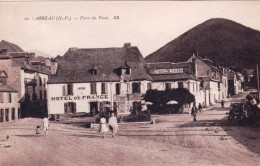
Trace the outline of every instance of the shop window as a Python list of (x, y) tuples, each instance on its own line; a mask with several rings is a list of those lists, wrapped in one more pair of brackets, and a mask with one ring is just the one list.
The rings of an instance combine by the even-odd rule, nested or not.
[(12, 108), (12, 120), (15, 120), (15, 108)]
[(140, 93), (140, 83), (133, 83), (132, 86), (132, 92), (135, 93)]
[(96, 83), (92, 83), (90, 84), (91, 88), (91, 94), (97, 94), (96, 85)]
[(64, 103), (64, 112), (67, 113), (76, 113), (76, 103), (74, 102), (66, 102), (68, 103)]
[(103, 83), (101, 84), (102, 94), (107, 94), (108, 92), (108, 84), (107, 83)]
[(116, 83), (116, 94), (120, 94), (120, 87), (121, 89), (120, 83)]
[(171, 83), (166, 83), (166, 90), (172, 89), (171, 88)]
[(178, 82), (178, 88), (183, 88), (184, 86), (183, 82)]

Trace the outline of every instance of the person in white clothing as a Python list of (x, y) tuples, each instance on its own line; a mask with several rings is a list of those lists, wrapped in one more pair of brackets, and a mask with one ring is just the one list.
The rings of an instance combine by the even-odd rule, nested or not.
[(110, 118), (109, 119), (109, 127), (112, 132), (112, 137), (114, 137), (117, 132), (118, 128), (117, 119), (114, 115), (114, 113), (112, 113)]
[(49, 121), (47, 117), (46, 116), (43, 120), (42, 124), (43, 126), (43, 128), (45, 135), (49, 136), (48, 135)]
[(105, 117), (103, 116), (105, 115), (102, 115), (100, 121), (100, 126), (99, 131), (102, 135), (102, 138), (105, 138), (105, 133), (109, 131), (108, 130)]

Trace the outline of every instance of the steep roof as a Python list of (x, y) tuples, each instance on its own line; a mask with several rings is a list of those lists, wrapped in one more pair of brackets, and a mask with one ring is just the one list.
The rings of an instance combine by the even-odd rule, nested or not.
[[(84, 49), (78, 49), (76, 48), (70, 49), (65, 53), (63, 57), (58, 57), (58, 69), (56, 75), (50, 76), (48, 83), (52, 83), (87, 82), (117, 81), (120, 81), (121, 78), (118, 70), (123, 66), (125, 66), (125, 62), (132, 70), (130, 75), (124, 77), (124, 80), (151, 80), (151, 77), (146, 73), (145, 68), (145, 62), (138, 48), (134, 47), (127, 48), (123, 47), (121, 48), (106, 48)], [(97, 75), (92, 75), (91, 70), (95, 68), (97, 69)]]
[(7, 49), (8, 52), (24, 52), (23, 49), (18, 46), (17, 45), (7, 41), (3, 40), (0, 42), (0, 50), (3, 49)]

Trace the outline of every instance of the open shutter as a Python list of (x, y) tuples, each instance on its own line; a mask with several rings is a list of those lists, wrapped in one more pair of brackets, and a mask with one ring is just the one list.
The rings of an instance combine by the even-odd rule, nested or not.
[(105, 83), (105, 94), (108, 94), (108, 83)]
[(70, 84), (70, 90), (72, 96), (73, 94), (73, 84)]
[(67, 113), (68, 113), (68, 103), (64, 103), (64, 112)]

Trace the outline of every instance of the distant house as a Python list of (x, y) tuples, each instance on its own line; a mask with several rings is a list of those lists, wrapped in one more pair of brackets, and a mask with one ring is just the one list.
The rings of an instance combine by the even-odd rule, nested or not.
[(59, 115), (81, 113), (88, 113), (95, 114), (98, 112), (110, 109), (117, 111), (118, 115), (123, 115), (128, 114), (131, 107), (135, 110), (141, 109), (142, 96), (150, 86), (151, 78), (145, 71), (145, 62), (138, 48), (133, 47), (128, 43), (121, 48), (99, 48), (87, 49), (71, 48), (62, 56), (58, 56), (56, 60), (58, 63), (58, 69), (56, 73), (50, 76), (48, 83), (48, 110), (49, 115)]
[(174, 63), (168, 62), (158, 62), (156, 63), (147, 63), (148, 72), (152, 78), (152, 82), (151, 87), (152, 89), (163, 90), (181, 88), (185, 88), (189, 90), (195, 97), (195, 101), (197, 105), (203, 102), (202, 94), (200, 92), (200, 81), (197, 77), (197, 73), (195, 65), (195, 63), (193, 62)]
[(7, 84), (7, 79), (9, 79), (9, 78), (5, 70), (1, 70), (0, 68), (0, 123), (6, 122), (18, 119), (18, 110), (19, 106), (18, 99), (17, 90), (14, 89), (14, 88)]
[(20, 47), (12, 43), (2, 40), (0, 43), (0, 69), (5, 70), (8, 74), (7, 85), (13, 87), (17, 90), (18, 100), (20, 104), (18, 109), (20, 110), (22, 117), (29, 116), (44, 116), (44, 114), (47, 114), (47, 84), (48, 79), (49, 71), (44, 62), (38, 61), (33, 53), (24, 52)]
[(227, 97), (227, 87), (226, 76), (222, 74), (221, 69), (214, 65), (214, 63), (210, 60), (209, 59), (200, 57), (194, 54), (193, 55), (188, 61), (189, 62), (194, 60), (197, 67), (198, 74), (198, 78), (202, 80), (202, 84), (203, 90), (205, 94), (205, 98), (204, 102), (206, 106), (219, 102)]
[(242, 86), (242, 82), (244, 81), (244, 77), (241, 73), (233, 71), (229, 69), (227, 69), (228, 79), (228, 92), (229, 96), (231, 96), (241, 93), (243, 91)]

